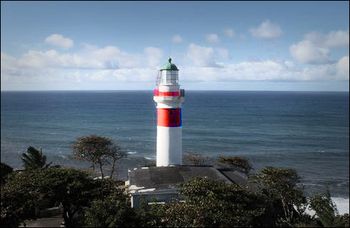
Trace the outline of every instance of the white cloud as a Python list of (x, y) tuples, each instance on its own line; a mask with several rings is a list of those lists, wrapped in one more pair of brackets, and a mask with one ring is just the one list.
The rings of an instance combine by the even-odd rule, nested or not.
[(226, 60), (229, 59), (229, 53), (228, 49), (222, 48), (216, 48), (215, 50), (219, 58)]
[(220, 40), (217, 34), (211, 33), (213, 34), (207, 34), (206, 37), (206, 41), (210, 43), (218, 43)]
[(161, 59), (162, 61), (163, 54), (162, 50), (158, 48), (152, 47), (146, 47), (144, 51), (146, 55), (148, 62), (148, 66), (153, 67), (159, 66)]
[(230, 56), (229, 50), (224, 48), (218, 47), (203, 46), (192, 43), (188, 46), (185, 56), (186, 56), (186, 63), (193, 66), (202, 67), (222, 67), (223, 65), (223, 60), (224, 62), (228, 60), (229, 60)]
[[(23, 67), (19, 66), (19, 60), (2, 53), (1, 56), (1, 75), (2, 89), (15, 88), (29, 89), (32, 88), (40, 89), (42, 85), (46, 88), (55, 88), (66, 89), (67, 84), (71, 88), (79, 89), (94, 88), (107, 88), (114, 89), (113, 85), (117, 86), (123, 83), (149, 83), (151, 88), (154, 82), (157, 69), (150, 67), (140, 65), (133, 68), (87, 68), (83, 69), (79, 68), (51, 67)], [(203, 81), (208, 82), (243, 81), (254, 81), (258, 80), (275, 81), (311, 81), (334, 80), (349, 80), (348, 56), (345, 56), (336, 63), (320, 65), (312, 65), (302, 68), (297, 67), (293, 62), (268, 60), (258, 61), (245, 61), (237, 63), (224, 64), (220, 67), (206, 66), (195, 65), (191, 64), (179, 66), (181, 69), (181, 82), (187, 82), (195, 81), (199, 82)], [(208, 52), (214, 55), (210, 49), (204, 49), (204, 52)], [(56, 52), (55, 57), (61, 56)]]
[(311, 32), (306, 34), (304, 38), (304, 40), (308, 40), (315, 44), (315, 45), (326, 48), (346, 47), (349, 46), (349, 31), (339, 30), (337, 31), (332, 31), (327, 34), (325, 34), (317, 32)]
[(172, 38), (172, 42), (177, 44), (182, 42), (183, 40), (183, 39), (180, 35), (176, 34), (178, 35), (174, 35)]
[(326, 46), (331, 47), (344, 47), (349, 46), (349, 31), (344, 31), (340, 30), (338, 31), (332, 31), (328, 34), (326, 35), (325, 44)]
[(259, 38), (263, 38), (268, 39), (276, 38), (282, 35), (282, 31), (279, 25), (271, 22), (268, 20), (266, 20), (262, 22), (258, 27), (250, 29), (251, 34), (255, 37)]
[(51, 45), (60, 47), (65, 48), (69, 48), (73, 47), (74, 43), (73, 40), (63, 36), (59, 34), (53, 34), (49, 36), (45, 39), (45, 42)]
[(308, 40), (304, 40), (296, 44), (291, 45), (290, 50), (291, 54), (298, 62), (305, 63), (315, 64), (326, 63), (330, 61), (329, 58), (329, 50), (326, 48), (318, 47), (310, 41)]
[[(67, 84), (71, 88), (84, 89), (88, 84), (92, 88), (99, 83), (104, 83), (105, 88), (113, 88), (113, 85), (121, 85), (120, 83), (134, 82), (132, 84), (141, 82), (153, 84), (159, 64), (163, 62), (163, 51), (155, 47), (147, 47), (140, 53), (132, 53), (126, 52), (114, 46), (99, 47), (86, 44), (80, 50), (67, 52), (59, 51), (51, 49), (47, 50), (30, 50), (17, 58), (1, 52), (1, 75), (2, 89), (26, 89), (35, 88), (40, 89), (42, 85), (46, 88), (57, 88), (64, 89)], [(262, 80), (278, 81), (285, 80), (305, 81), (316, 80), (349, 80), (349, 57), (345, 56), (337, 61), (330, 62), (326, 61), (321, 65), (311, 65), (301, 66), (289, 60), (283, 61), (270, 60), (250, 61), (244, 61), (236, 63), (228, 62), (230, 53), (227, 49), (217, 47), (201, 46), (193, 43), (188, 46), (183, 60), (174, 60), (181, 70), (181, 81), (211, 81)], [(298, 53), (304, 61), (316, 60), (313, 55), (319, 55), (322, 61), (326, 59), (310, 40), (304, 47), (304, 52)], [(306, 46), (311, 44), (311, 48)]]
[(227, 28), (224, 30), (224, 33), (227, 37), (232, 38), (235, 36), (235, 33), (233, 29)]
[[(63, 88), (64, 85), (79, 89), (79, 85), (85, 85), (93, 83), (106, 82), (110, 84), (122, 82), (153, 82), (157, 71), (151, 66), (158, 62), (159, 56), (162, 52), (160, 49), (149, 47), (144, 49), (144, 54), (136, 54), (133, 56), (137, 61), (126, 59), (121, 60), (122, 64), (117, 67), (111, 67), (111, 62), (118, 61), (119, 56), (116, 56), (117, 48), (113, 47), (106, 47), (98, 49), (93, 48), (93, 50), (85, 51), (84, 54), (80, 53), (64, 54), (56, 52), (52, 50), (46, 51), (30, 51), (17, 59), (1, 52), (1, 75), (2, 89), (14, 88), (27, 89), (40, 89), (40, 85), (53, 88)], [(152, 59), (148, 59), (147, 55), (152, 55)], [(106, 54), (107, 58), (102, 58), (103, 54)], [(130, 55), (125, 52), (124, 55)], [(134, 67), (130, 67), (132, 63)], [(140, 59), (144, 61), (138, 61)], [(96, 58), (91, 58), (93, 56)]]
[[(124, 52), (114, 46), (110, 46), (99, 48), (91, 46), (90, 48), (84, 49), (80, 52), (67, 54), (58, 52), (53, 50), (43, 51), (29, 51), (18, 59), (1, 52), (1, 76), (2, 82), (6, 85), (9, 81), (16, 82), (36, 82), (52, 84), (64, 81), (74, 83), (93, 81), (122, 82), (153, 82), (157, 69), (154, 68), (162, 61), (163, 53), (161, 49), (150, 47), (145, 48), (143, 53), (139, 54), (132, 54)], [(232, 63), (218, 64), (217, 59), (224, 59), (228, 57), (228, 50), (190, 44), (187, 51), (186, 56), (189, 61), (183, 61), (188, 64), (180, 66), (182, 80), (186, 81), (224, 81), (247, 80), (296, 80), (300, 81), (311, 80), (349, 80), (349, 57), (345, 56), (334, 63), (329, 63), (321, 65), (310, 65), (305, 67), (301, 67), (291, 61), (277, 61), (273, 60), (251, 61), (245, 61), (237, 63)]]
[(303, 68), (299, 68), (289, 61), (282, 62), (271, 60), (264, 60), (262, 61), (246, 61), (234, 64), (227, 64), (220, 68), (210, 67), (195, 67), (197, 66), (183, 68), (181, 77), (190, 81), (242, 81), (262, 80), (271, 81), (281, 81), (285, 80), (290, 81), (311, 81), (334, 80), (349, 80), (349, 75), (340, 74), (337, 69), (338, 65), (337, 64), (313, 65)]
[(344, 79), (349, 79), (349, 56), (344, 56), (338, 61), (336, 65), (337, 69), (337, 73), (339, 77), (339, 78)]
[(349, 47), (349, 32), (347, 31), (337, 30), (339, 31), (332, 31), (327, 34), (324, 34), (316, 32), (312, 32), (305, 34), (304, 39), (298, 43), (290, 45), (290, 53), (297, 61), (301, 63), (320, 64), (326, 63), (331, 61), (329, 55), (330, 57), (330, 52), (332, 48), (343, 47)]
[(214, 60), (214, 49), (210, 47), (201, 46), (191, 43), (188, 48), (186, 55), (189, 60), (196, 66), (210, 67), (217, 66), (217, 65)]
[(154, 67), (158, 65), (163, 55), (162, 50), (154, 47), (147, 47), (144, 49), (144, 53), (138, 54), (133, 54), (125, 52), (114, 46), (108, 46), (100, 48), (92, 45), (85, 45), (83, 49), (76, 52), (66, 53), (62, 53), (55, 50), (40, 51), (34, 50), (30, 50), (18, 58), (11, 57), (2, 52), (1, 60), (3, 64), (2, 70), (5, 69), (9, 72), (9, 70), (19, 72), (23, 70), (40, 71), (44, 69), (63, 70), (99, 70), (122, 69), (150, 67)]

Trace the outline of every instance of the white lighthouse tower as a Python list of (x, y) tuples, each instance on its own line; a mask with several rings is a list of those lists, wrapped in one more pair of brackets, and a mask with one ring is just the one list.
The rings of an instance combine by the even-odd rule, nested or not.
[(159, 70), (157, 79), (156, 88), (154, 91), (154, 101), (156, 102), (157, 112), (157, 144), (156, 151), (157, 155), (156, 166), (163, 166), (182, 165), (182, 130), (181, 109), (181, 105), (184, 100), (184, 90), (180, 88), (178, 77), (178, 73), (179, 71), (175, 64), (171, 64), (171, 58), (169, 58), (167, 63)]

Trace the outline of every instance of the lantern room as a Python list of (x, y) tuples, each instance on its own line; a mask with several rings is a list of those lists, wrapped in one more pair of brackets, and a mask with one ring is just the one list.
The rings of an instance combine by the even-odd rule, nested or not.
[(156, 86), (163, 85), (178, 85), (178, 71), (179, 71), (176, 65), (170, 62), (173, 60), (170, 58), (169, 58), (167, 63), (159, 70), (156, 84), (158, 85)]

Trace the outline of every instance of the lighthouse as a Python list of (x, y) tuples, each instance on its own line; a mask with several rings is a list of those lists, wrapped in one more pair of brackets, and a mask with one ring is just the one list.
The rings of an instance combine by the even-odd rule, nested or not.
[(182, 128), (181, 109), (181, 105), (184, 101), (184, 90), (180, 88), (178, 76), (179, 71), (176, 65), (171, 62), (171, 58), (169, 58), (167, 63), (159, 70), (153, 98), (156, 103), (157, 113), (157, 134), (156, 157), (156, 163), (157, 167), (164, 166), (182, 165)]
[(157, 85), (154, 91), (154, 95), (153, 99), (156, 103), (157, 109), (157, 167), (144, 167), (128, 170), (128, 180), (124, 183), (128, 188), (132, 208), (139, 208), (144, 203), (149, 204), (162, 204), (182, 199), (179, 190), (179, 186), (188, 180), (196, 177), (207, 178), (211, 180), (222, 181), (229, 184), (236, 184), (243, 187), (247, 185), (248, 177), (243, 173), (238, 172), (235, 168), (230, 169), (210, 166), (200, 166), (194, 165), (182, 166), (182, 134), (181, 111), (181, 105), (184, 101), (185, 90), (180, 89), (179, 80), (179, 70), (175, 64), (171, 63), (171, 57), (168, 62), (159, 70), (157, 80)]
[(184, 90), (180, 88), (178, 76), (179, 71), (175, 64), (171, 63), (171, 58), (169, 58), (167, 63), (159, 70), (153, 99), (156, 103), (157, 113), (157, 122), (156, 167), (144, 167), (128, 170), (128, 179), (125, 183), (128, 189), (130, 196), (131, 207), (138, 208), (144, 203), (149, 204), (162, 204), (183, 199), (179, 190), (179, 186), (188, 180), (196, 177), (207, 178), (211, 180), (222, 181), (230, 184), (234, 183), (243, 187), (247, 185), (247, 176), (243, 173), (238, 172), (235, 168), (230, 169), (210, 166), (200, 166), (194, 165), (182, 166), (182, 131), (181, 106), (184, 101)]

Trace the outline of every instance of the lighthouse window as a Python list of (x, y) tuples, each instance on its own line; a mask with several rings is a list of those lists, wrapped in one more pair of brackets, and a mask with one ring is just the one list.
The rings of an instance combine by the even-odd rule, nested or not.
[(173, 71), (169, 72), (166, 72), (165, 76), (164, 74), (163, 77), (163, 83), (168, 84), (178, 84), (178, 76), (177, 72)]
[(161, 84), (165, 85), (178, 84), (178, 73), (175, 71), (160, 71), (157, 78), (157, 85)]

